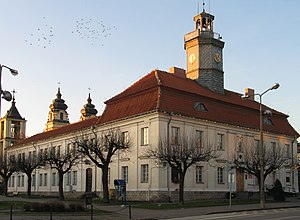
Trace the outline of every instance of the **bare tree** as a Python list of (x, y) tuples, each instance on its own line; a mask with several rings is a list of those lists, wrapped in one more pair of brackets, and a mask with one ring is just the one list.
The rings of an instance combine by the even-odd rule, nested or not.
[(37, 151), (33, 151), (26, 155), (24, 153), (24, 157), (17, 157), (16, 161), (16, 167), (18, 172), (20, 171), (26, 174), (27, 178), (27, 196), (30, 197), (31, 197), (31, 192), (32, 176), (32, 172), (37, 168), (43, 165), (44, 163), (44, 161), (39, 157), (37, 157), (36, 152)]
[(7, 197), (8, 193), (8, 183), (9, 179), (16, 170), (16, 165), (14, 161), (15, 160), (10, 160), (6, 155), (1, 159), (0, 160), (0, 176), (2, 177), (4, 184), (4, 193)]
[(51, 169), (56, 169), (58, 174), (59, 180), (59, 185), (58, 183), (59, 189), (59, 198), (60, 200), (64, 200), (63, 184), (63, 175), (70, 171), (73, 166), (77, 165), (80, 161), (80, 154), (74, 148), (72, 149), (68, 148), (71, 146), (69, 146), (65, 149), (64, 153), (62, 153), (60, 147), (52, 147), (52, 148), (49, 153), (45, 153), (43, 157), (43, 161), (44, 161), (46, 165), (49, 165)]
[(162, 162), (167, 162), (169, 166), (177, 171), (179, 175), (179, 201), (182, 205), (184, 202), (184, 190), (185, 176), (188, 168), (195, 164), (199, 162), (208, 162), (209, 160), (217, 158), (218, 156), (215, 149), (209, 145), (203, 146), (203, 142), (202, 144), (197, 137), (190, 137), (186, 135), (182, 135), (179, 139), (174, 142), (170, 144), (168, 138), (163, 139), (165, 140), (160, 140), (159, 145), (157, 150), (150, 150), (150, 156), (153, 156)]
[(112, 157), (116, 154), (116, 152), (120, 150), (124, 150), (130, 148), (131, 144), (130, 138), (128, 132), (123, 132), (119, 129), (111, 129), (107, 131), (103, 131), (98, 134), (93, 130), (93, 135), (82, 135), (81, 137), (77, 137), (74, 142), (78, 148), (78, 151), (89, 158), (94, 164), (102, 170), (103, 199), (104, 202), (109, 203), (108, 175), (109, 165), (112, 161)]
[[(280, 169), (283, 165), (287, 164), (288, 165), (290, 161), (292, 155), (288, 155), (287, 151), (286, 146), (271, 144), (271, 142), (268, 146), (265, 142), (263, 151), (264, 157), (263, 165), (264, 169), (263, 181), (265, 181), (266, 177), (274, 171)], [(260, 187), (261, 180), (260, 182), (260, 155), (258, 149), (259, 145), (255, 146), (254, 144), (250, 143), (245, 143), (242, 152), (237, 156), (235, 156), (234, 163), (237, 168), (250, 174), (254, 175), (257, 179)]]

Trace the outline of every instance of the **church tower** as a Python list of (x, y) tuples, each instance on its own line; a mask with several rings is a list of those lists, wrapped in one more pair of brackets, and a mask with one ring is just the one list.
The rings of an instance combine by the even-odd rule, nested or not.
[(49, 106), (50, 108), (50, 110), (48, 114), (48, 118), (45, 131), (49, 131), (65, 125), (69, 124), (68, 114), (66, 110), (68, 107), (65, 103), (65, 102), (62, 98), (61, 99), (62, 95), (60, 91), (60, 87), (58, 87), (58, 91), (56, 95), (56, 99), (53, 100), (51, 105)]
[(15, 91), (13, 91), (13, 95), (12, 104), (10, 108), (7, 112), (4, 117), (0, 119), (0, 131), (1, 137), (0, 141), (1, 157), (2, 159), (6, 148), (11, 146), (19, 140), (25, 138), (26, 125), (26, 121), (20, 114), (16, 106), (15, 97)]
[(96, 116), (96, 114), (99, 112), (95, 109), (95, 105), (93, 103), (92, 105), (92, 100), (90, 96), (90, 92), (88, 95), (87, 104), (85, 104), (81, 110), (81, 114), (82, 114), (80, 118), (80, 121), (84, 120), (88, 118)]
[(213, 31), (214, 16), (208, 13), (207, 13), (204, 8), (202, 12), (194, 17), (195, 27), (194, 31), (189, 33), (184, 36), (184, 49), (186, 50), (187, 62), (187, 68), (186, 77), (195, 80), (200, 84), (205, 87), (215, 92), (219, 93), (224, 94), (224, 88), (223, 55), (222, 51), (224, 47), (224, 42), (221, 41), (221, 36)]

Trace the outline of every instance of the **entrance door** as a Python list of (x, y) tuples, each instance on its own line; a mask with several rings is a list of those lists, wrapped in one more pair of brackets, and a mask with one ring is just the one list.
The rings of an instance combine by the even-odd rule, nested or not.
[(237, 180), (236, 178), (237, 184), (237, 192), (244, 192), (244, 174), (243, 170), (239, 169), (237, 169), (237, 174), (236, 176)]
[(86, 192), (91, 192), (92, 190), (92, 170), (91, 168), (87, 168), (86, 171)]

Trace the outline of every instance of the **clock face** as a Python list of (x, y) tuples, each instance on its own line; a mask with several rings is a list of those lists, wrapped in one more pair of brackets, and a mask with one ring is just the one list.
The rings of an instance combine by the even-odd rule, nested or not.
[(221, 55), (219, 53), (215, 53), (214, 58), (215, 62), (219, 63), (220, 61), (221, 63)]
[(196, 58), (196, 55), (195, 54), (191, 54), (189, 57), (189, 61), (191, 64), (195, 62)]

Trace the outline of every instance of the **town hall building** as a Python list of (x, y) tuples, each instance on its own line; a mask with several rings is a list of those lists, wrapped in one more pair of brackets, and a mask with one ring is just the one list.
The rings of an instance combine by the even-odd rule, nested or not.
[[(195, 26), (194, 30), (184, 36), (184, 48), (186, 52), (186, 70), (172, 66), (168, 71), (155, 69), (126, 89), (105, 102), (106, 107), (102, 114), (97, 116), (97, 112), (89, 94), (87, 101), (82, 110), (80, 121), (73, 123), (69, 122), (66, 104), (59, 87), (56, 97), (50, 106), (46, 128), (44, 132), (25, 138), (25, 119), (21, 117), (16, 108), (14, 99), (11, 108), (1, 120), (1, 143), (2, 153), (7, 155), (38, 154), (54, 147), (63, 153), (71, 144), (74, 139), (80, 132), (91, 133), (99, 133), (113, 128), (117, 128), (130, 135), (133, 146), (127, 151), (118, 152), (113, 158), (109, 170), (109, 187), (113, 192), (115, 179), (123, 179), (126, 183), (128, 200), (164, 200), (177, 198), (179, 186), (171, 168), (166, 164), (158, 162), (155, 158), (149, 157), (148, 151), (157, 149), (162, 137), (168, 137), (173, 141), (177, 139), (179, 135), (186, 134), (197, 136), (203, 144), (211, 143), (218, 152), (221, 157), (208, 162), (200, 162), (191, 167), (187, 172), (185, 179), (185, 195), (187, 199), (208, 198), (223, 198), (229, 190), (240, 192), (258, 192), (258, 183), (255, 176), (233, 169), (234, 180), (229, 187), (228, 173), (232, 172), (230, 162), (243, 157), (244, 142), (259, 143), (260, 137), (260, 103), (254, 100), (255, 91), (251, 89), (246, 89), (249, 99), (242, 99), (242, 94), (224, 88), (223, 53), (224, 43), (219, 34), (214, 32), (214, 16), (204, 10), (194, 17)], [(272, 116), (263, 121), (263, 128), (264, 142), (273, 146), (282, 146), (290, 155), (290, 161), (267, 177), (265, 184), (270, 187), (278, 178), (286, 191), (298, 192), (298, 180), (296, 172), (292, 167), (297, 150), (297, 139), (299, 135), (288, 121), (288, 115), (262, 104), (262, 111), (272, 111)], [(102, 195), (101, 170), (90, 161), (84, 160), (64, 176), (64, 191), (66, 196), (82, 196), (88, 189)], [(39, 194), (58, 194), (58, 175), (54, 169), (37, 168), (33, 173), (32, 193)], [(22, 173), (14, 173), (10, 179), (8, 185), (8, 191), (12, 193), (26, 193), (27, 187), (26, 175)], [(17, 136), (19, 141), (14, 141)]]

